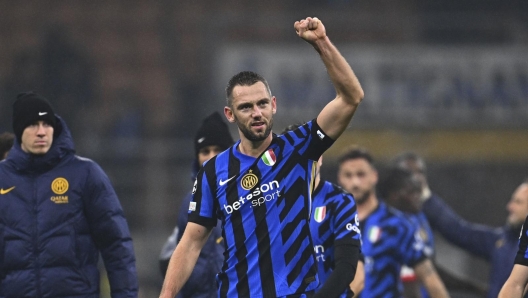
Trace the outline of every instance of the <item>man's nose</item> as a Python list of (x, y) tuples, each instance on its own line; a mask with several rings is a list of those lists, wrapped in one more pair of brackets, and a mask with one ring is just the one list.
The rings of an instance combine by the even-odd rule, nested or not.
[(46, 134), (45, 128), (44, 125), (40, 124), (38, 126), (37, 135), (42, 136)]

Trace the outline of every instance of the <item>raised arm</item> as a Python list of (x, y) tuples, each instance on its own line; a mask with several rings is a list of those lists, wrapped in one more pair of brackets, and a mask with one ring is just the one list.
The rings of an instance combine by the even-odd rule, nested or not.
[(325, 66), (336, 91), (336, 98), (325, 106), (317, 118), (317, 122), (323, 131), (331, 138), (335, 140), (339, 137), (346, 128), (351, 120), (353, 115), (364, 96), (363, 90), (357, 78), (349, 65), (345, 59), (331, 42), (326, 33), (325, 27), (318, 18), (308, 18), (295, 22), (294, 27), (298, 35), (313, 46), (320, 56)]
[(160, 298), (173, 298), (181, 289), (191, 274), (193, 270), (201, 250), (208, 238), (212, 230), (212, 229), (190, 222), (189, 222), (182, 237), (175, 250), (170, 260), (160, 296)]
[(463, 219), (440, 198), (436, 195), (432, 195), (428, 200), (424, 202), (423, 211), (427, 218), (432, 228), (438, 231), (450, 242), (478, 256), (488, 260), (491, 259), (491, 253), (495, 248), (495, 244), (501, 233), (499, 229), (484, 225), (469, 222)]

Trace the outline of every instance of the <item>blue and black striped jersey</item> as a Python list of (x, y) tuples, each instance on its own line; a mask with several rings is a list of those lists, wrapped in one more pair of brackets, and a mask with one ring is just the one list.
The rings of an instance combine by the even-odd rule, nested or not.
[(427, 258), (425, 246), (418, 229), (406, 218), (404, 214), (397, 210), (388, 206), (383, 202), (379, 202), (377, 209), (366, 218), (360, 225), (363, 232), (362, 252), (365, 256), (365, 287), (360, 297), (388, 297), (386, 298), (402, 297), (402, 283), (400, 277), (401, 266), (406, 265), (412, 267)]
[[(425, 246), (424, 251), (428, 257), (432, 257), (434, 254), (434, 236), (431, 228), (424, 213), (420, 212), (415, 214), (411, 213), (405, 213), (407, 218), (414, 226), (418, 228), (418, 231), (423, 241)], [(419, 279), (418, 278), (413, 269), (408, 267), (404, 265), (401, 271), (401, 278), (403, 282), (413, 282)], [(422, 284), (420, 288), (421, 292), (422, 298), (429, 298), (430, 296), (425, 287)]]
[(516, 255), (514, 263), (526, 266), (528, 266), (528, 230), (527, 232), (528, 226), (528, 215), (521, 230), (519, 242), (519, 249)]
[[(320, 281), (320, 288), (331, 274), (334, 268), (335, 263), (334, 252), (334, 243), (339, 240), (350, 239), (356, 240), (359, 247), (361, 234), (359, 227), (359, 222), (356, 205), (353, 196), (334, 184), (324, 181), (320, 182), (313, 194), (312, 215), (310, 221), (310, 225), (316, 258), (318, 262), (318, 270)], [(347, 290), (345, 289), (340, 297), (347, 297)]]
[(312, 120), (292, 131), (280, 136), (274, 135), (270, 146), (257, 158), (242, 154), (237, 150), (240, 141), (205, 164), (203, 168), (198, 174), (193, 191), (194, 195), (189, 207), (189, 221), (206, 226), (215, 226), (217, 218), (221, 219), (226, 248), (222, 270), (217, 277), (219, 284), (219, 297), (277, 297), (301, 293), (315, 289), (319, 283), (308, 221), (310, 216), (315, 164), (324, 151), (332, 145), (333, 140), (326, 136), (316, 122)]

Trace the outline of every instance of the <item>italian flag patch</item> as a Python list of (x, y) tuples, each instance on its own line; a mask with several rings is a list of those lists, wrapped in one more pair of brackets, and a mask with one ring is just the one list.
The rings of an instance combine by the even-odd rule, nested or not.
[(273, 166), (276, 162), (276, 157), (273, 150), (271, 149), (269, 149), (269, 150), (265, 152), (261, 158), (264, 163), (268, 166)]
[(374, 243), (378, 241), (381, 237), (382, 231), (379, 227), (375, 226), (368, 231), (368, 238), (371, 243)]
[(323, 221), (325, 217), (326, 213), (326, 206), (321, 206), (323, 207), (317, 207), (314, 212), (314, 220), (319, 223)]

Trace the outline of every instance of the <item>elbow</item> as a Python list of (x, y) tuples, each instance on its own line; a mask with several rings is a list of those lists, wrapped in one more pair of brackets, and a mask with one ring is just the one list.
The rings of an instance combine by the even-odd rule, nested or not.
[(356, 90), (348, 96), (349, 100), (349, 101), (353, 106), (357, 106), (363, 101), (364, 97), (364, 92), (362, 88), (360, 88)]

